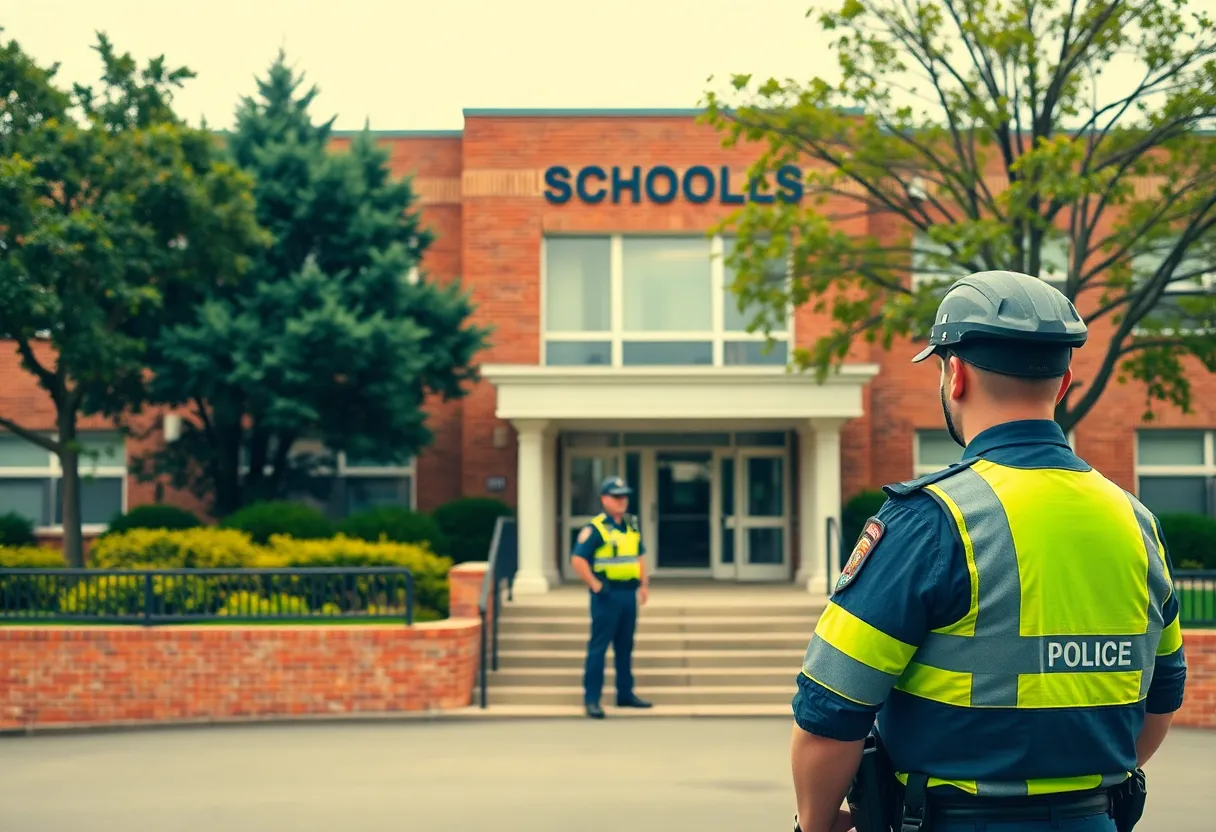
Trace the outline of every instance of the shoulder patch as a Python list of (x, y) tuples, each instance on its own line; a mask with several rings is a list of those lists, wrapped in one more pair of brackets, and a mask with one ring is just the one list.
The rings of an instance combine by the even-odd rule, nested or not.
[(872, 517), (867, 520), (859, 537), (847, 561), (835, 586), (833, 594), (838, 593), (851, 584), (884, 534), (886, 529), (885, 523), (876, 517)]
[(980, 459), (976, 457), (970, 457), (945, 468), (917, 478), (899, 483), (885, 485), (881, 488), (888, 496), (901, 497), (915, 492), (930, 484), (937, 483), (967, 469)]
[(592, 529), (591, 525), (587, 525), (582, 528), (577, 538), (577, 542), (581, 544), (587, 541), (591, 535)]

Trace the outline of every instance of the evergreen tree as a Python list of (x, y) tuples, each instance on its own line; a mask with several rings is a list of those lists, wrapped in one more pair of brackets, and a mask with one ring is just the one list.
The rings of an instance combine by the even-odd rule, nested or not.
[(242, 99), (228, 146), (236, 165), (254, 176), (258, 220), (274, 240), (257, 258), (245, 283), (215, 290), (192, 322), (167, 329), (158, 345), (155, 389), (161, 401), (191, 408), (181, 439), (156, 454), (156, 469), (173, 473), (178, 486), (188, 484), (200, 495), (212, 494), (214, 512), (221, 517), (252, 501), (285, 497), (298, 476), (324, 460), (291, 454), (299, 439), (318, 439), (331, 451), (388, 461), (413, 455), (431, 440), (422, 404), (430, 393), (448, 399), (464, 395), (464, 382), (478, 378), (472, 361), (488, 332), (468, 323), (473, 307), (458, 284), (406, 279), (434, 238), (420, 223), (410, 180), (393, 181), (386, 157), (366, 128), (343, 154), (329, 149), (332, 120), (316, 124), (308, 113), (318, 89), (299, 90), (302, 84), (280, 53), (254, 98)]

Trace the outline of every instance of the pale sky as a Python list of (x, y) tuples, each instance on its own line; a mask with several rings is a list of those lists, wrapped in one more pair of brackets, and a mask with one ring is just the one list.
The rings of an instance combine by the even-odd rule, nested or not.
[(462, 129), (462, 108), (559, 107), (697, 107), (713, 74), (718, 87), (735, 71), (804, 79), (836, 69), (823, 47), (827, 40), (804, 13), (820, 0), (467, 0), (353, 0), (346, 4), (325, 0), (0, 0), (0, 41), (15, 39), (41, 63), (61, 62), (60, 81), (95, 81), (100, 64), (92, 47), (97, 29), (107, 33), (117, 48), (141, 60), (163, 53), (171, 65), (186, 65), (198, 74), (174, 101), (177, 112), (195, 125), (203, 115), (214, 129), (229, 127), (239, 95), (255, 92), (254, 78), (263, 74), (280, 47), (320, 90), (313, 112), (319, 119), (337, 113), (337, 129), (359, 129), (368, 117), (374, 130)]
[[(319, 119), (337, 114), (337, 129), (359, 129), (367, 118), (376, 130), (461, 130), (463, 108), (697, 108), (710, 84), (722, 90), (733, 72), (749, 72), (759, 77), (837, 78), (837, 64), (816, 21), (805, 18), (809, 8), (839, 7), (840, 0), (401, 0), (350, 0), (346, 8), (332, 0), (0, 0), (0, 42), (15, 39), (41, 63), (60, 62), (60, 85), (73, 81), (96, 82), (100, 64), (91, 48), (98, 30), (106, 31), (117, 48), (141, 60), (163, 53), (171, 66), (186, 65), (199, 75), (177, 94), (176, 111), (194, 125), (204, 116), (213, 129), (229, 128), (239, 96), (255, 92), (254, 78), (263, 74), (280, 47), (320, 92), (312, 113)], [(1122, 86), (1140, 78), (1111, 66), (1102, 81)], [(1216, 14), (1216, 0), (1190, 0), (1189, 9)]]

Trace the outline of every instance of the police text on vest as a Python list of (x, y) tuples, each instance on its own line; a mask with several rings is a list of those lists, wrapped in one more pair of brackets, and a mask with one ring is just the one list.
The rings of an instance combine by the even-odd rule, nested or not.
[(1102, 668), (1129, 667), (1133, 666), (1131, 641), (1089, 639), (1087, 640), (1049, 640), (1047, 644), (1047, 663), (1049, 668), (1065, 667), (1070, 668)]

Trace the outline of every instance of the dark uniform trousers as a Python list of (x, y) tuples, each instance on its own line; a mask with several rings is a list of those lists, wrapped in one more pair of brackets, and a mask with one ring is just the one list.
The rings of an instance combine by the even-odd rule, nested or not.
[(603, 687), (606, 652), (610, 643), (613, 647), (618, 701), (629, 699), (633, 693), (633, 679), (631, 669), (631, 656), (637, 617), (637, 594), (635, 582), (604, 582), (603, 590), (590, 596), (591, 633), (587, 651), (584, 673), (584, 702), (599, 703)]

